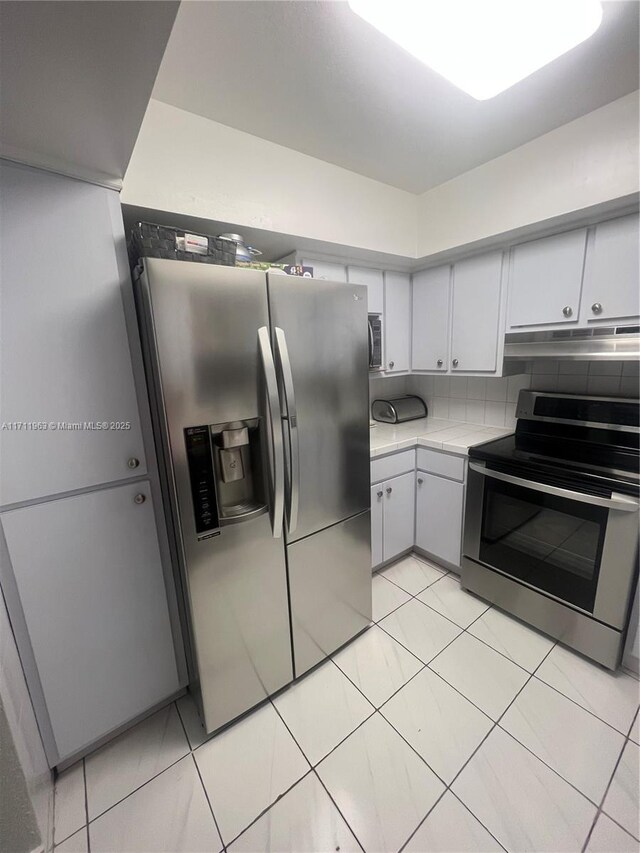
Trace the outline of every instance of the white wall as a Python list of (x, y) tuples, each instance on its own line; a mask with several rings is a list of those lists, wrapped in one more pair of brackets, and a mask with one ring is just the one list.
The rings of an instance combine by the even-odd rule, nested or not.
[(3, 597), (0, 592), (0, 698), (26, 783), (27, 789), (44, 848), (50, 850), (53, 834), (53, 778), (48, 766), (8, 615)]
[(149, 104), (124, 181), (121, 199), (123, 203), (227, 222), (410, 257), (415, 256), (416, 196), (292, 150), (152, 99)]
[(638, 164), (638, 92), (634, 92), (426, 192), (419, 197), (418, 212), (417, 257), (426, 256), (599, 204), (637, 192), (640, 186)]

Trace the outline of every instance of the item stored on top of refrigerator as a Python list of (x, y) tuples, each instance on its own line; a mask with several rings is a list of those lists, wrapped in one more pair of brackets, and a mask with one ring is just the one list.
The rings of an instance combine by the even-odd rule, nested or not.
[(377, 399), (373, 401), (372, 408), (372, 416), (376, 421), (395, 424), (427, 417), (428, 411), (426, 404), (418, 395), (404, 395), (399, 397), (386, 399)]
[(230, 266), (234, 266), (236, 261), (236, 244), (216, 237), (192, 233), (178, 228), (140, 221), (133, 226), (128, 244), (130, 265), (132, 269), (138, 264), (141, 258), (160, 258)]
[(267, 272), (278, 273), (308, 278), (313, 278), (313, 267), (304, 265), (287, 264), (253, 261), (249, 262), (237, 261), (236, 266), (246, 269), (255, 269)]
[(235, 255), (236, 263), (251, 263), (254, 257), (262, 255), (262, 251), (253, 247), (246, 245), (242, 236), (234, 233), (225, 233), (218, 236), (218, 239), (224, 242), (235, 245)]

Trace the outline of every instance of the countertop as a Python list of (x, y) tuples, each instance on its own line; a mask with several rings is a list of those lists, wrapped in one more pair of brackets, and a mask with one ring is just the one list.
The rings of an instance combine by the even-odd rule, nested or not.
[(395, 425), (376, 422), (370, 429), (370, 458), (377, 457), (403, 449), (422, 446), (434, 448), (466, 457), (469, 447), (514, 433), (513, 429), (502, 427), (493, 427), (431, 417), (427, 417)]

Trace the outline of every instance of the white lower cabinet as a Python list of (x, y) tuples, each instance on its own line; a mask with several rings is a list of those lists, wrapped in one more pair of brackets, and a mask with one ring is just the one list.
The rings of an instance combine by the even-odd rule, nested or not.
[(415, 544), (423, 550), (456, 566), (460, 566), (461, 559), (462, 527), (464, 500), (464, 483), (431, 474), (418, 470), (416, 477), (416, 529)]
[(384, 484), (380, 483), (371, 487), (371, 537), (372, 567), (379, 565), (383, 560), (383, 536)]
[(378, 565), (411, 548), (414, 542), (415, 496), (414, 483), (415, 473), (412, 471), (371, 486), (372, 567)]
[(47, 746), (48, 758), (53, 765), (80, 750), (164, 700), (180, 688), (151, 492), (146, 480), (6, 511), (0, 517), (20, 604), (23, 612), (55, 744)]

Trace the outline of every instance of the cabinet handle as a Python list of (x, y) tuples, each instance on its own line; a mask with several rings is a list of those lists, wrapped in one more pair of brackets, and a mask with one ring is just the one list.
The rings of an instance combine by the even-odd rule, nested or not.
[(424, 481), (423, 482), (423, 478), (418, 478), (417, 481), (418, 485), (422, 485)]
[(391, 370), (394, 366), (394, 361), (390, 361), (389, 363), (389, 367)]
[(563, 315), (568, 318), (572, 316), (573, 312), (571, 306), (565, 306), (562, 311)]
[(457, 367), (459, 363), (458, 359), (456, 358), (454, 358), (452, 362), (453, 366), (453, 367)]
[(598, 302), (594, 302), (596, 303), (592, 304), (591, 309), (594, 314), (598, 314), (602, 313), (602, 304)]
[(442, 367), (443, 363), (443, 361), (442, 359), (438, 359), (437, 361), (437, 365), (438, 367)]
[(387, 487), (386, 490), (387, 494), (391, 494), (392, 492), (392, 487)]
[(136, 457), (132, 457), (128, 459), (127, 464), (128, 468), (133, 469), (137, 468), (140, 464), (139, 459), (135, 458)]
[(134, 498), (134, 502), (139, 505), (143, 504), (146, 500), (146, 496), (141, 493), (137, 493)]
[(383, 491), (381, 490), (379, 491), (377, 491), (377, 497), (380, 498), (383, 496)]

